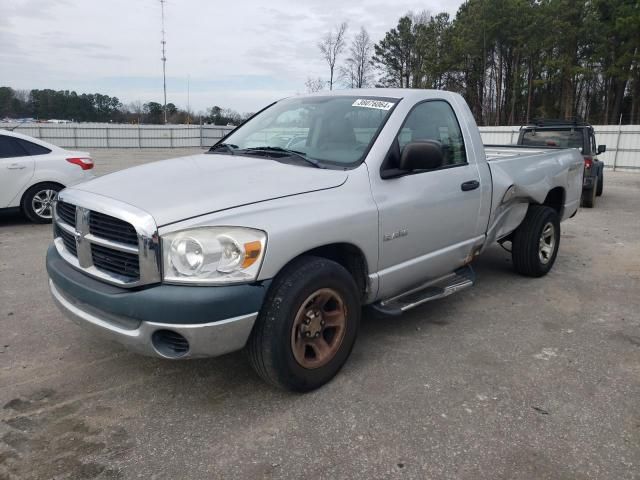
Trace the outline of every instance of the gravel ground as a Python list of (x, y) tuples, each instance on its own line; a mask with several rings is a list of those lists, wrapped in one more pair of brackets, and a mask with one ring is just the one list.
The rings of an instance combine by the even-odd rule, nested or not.
[[(377, 318), (365, 312), (358, 341), (348, 364), (334, 381), (314, 393), (299, 395), (274, 390), (257, 379), (241, 353), (210, 360), (171, 362), (136, 356), (113, 344), (103, 343), (64, 319), (47, 294), (44, 252), (51, 239), (50, 226), (32, 226), (14, 214), (0, 217), (0, 479), (53, 478), (258, 478), (613, 479), (640, 479), (640, 174), (606, 172), (605, 193), (594, 210), (584, 210), (564, 224), (561, 249), (554, 270), (542, 280), (519, 277), (512, 272), (509, 254), (498, 247), (490, 248), (476, 263), (478, 282), (475, 288), (412, 311), (401, 318)], [(98, 175), (132, 164), (189, 153), (197, 150), (131, 150), (94, 150)]]

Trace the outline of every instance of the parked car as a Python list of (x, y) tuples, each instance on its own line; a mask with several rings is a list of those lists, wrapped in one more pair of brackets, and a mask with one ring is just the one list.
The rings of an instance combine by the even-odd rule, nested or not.
[(0, 130), (0, 210), (10, 209), (21, 210), (28, 219), (36, 223), (49, 223), (52, 218), (52, 206), (58, 192), (64, 188), (92, 178), (93, 161), (87, 152), (70, 151), (31, 137), (7, 130)]
[(587, 123), (575, 121), (555, 120), (540, 120), (528, 126), (521, 128), (518, 141), (519, 145), (538, 147), (576, 148), (580, 150), (584, 159), (584, 171), (582, 201), (582, 207), (593, 208), (596, 202), (596, 196), (603, 195), (604, 179), (604, 163), (596, 157), (606, 151), (606, 145), (596, 145), (595, 134), (593, 127)]
[[(315, 389), (330, 380), (346, 361), (356, 340), (362, 305), (370, 305), (384, 314), (399, 315), (412, 308), (470, 287), (476, 280), (470, 262), (494, 242), (511, 242), (514, 269), (525, 276), (542, 277), (553, 267), (560, 241), (560, 222), (574, 215), (579, 207), (584, 161), (577, 150), (495, 148), (486, 152), (471, 112), (461, 96), (443, 91), (391, 89), (333, 91), (281, 100), (256, 115), (205, 153), (131, 168), (61, 191), (55, 209), (54, 244), (49, 248), (46, 261), (53, 299), (69, 318), (138, 352), (170, 359), (216, 356), (246, 347), (251, 364), (265, 381), (300, 392)], [(281, 147), (287, 129), (296, 141), (296, 149)]]

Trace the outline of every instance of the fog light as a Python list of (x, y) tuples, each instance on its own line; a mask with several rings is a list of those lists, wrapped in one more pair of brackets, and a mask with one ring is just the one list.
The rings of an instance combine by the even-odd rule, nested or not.
[(169, 330), (157, 330), (152, 335), (152, 343), (156, 351), (161, 355), (167, 358), (180, 358), (187, 354), (189, 350), (189, 344), (186, 338), (179, 333)]

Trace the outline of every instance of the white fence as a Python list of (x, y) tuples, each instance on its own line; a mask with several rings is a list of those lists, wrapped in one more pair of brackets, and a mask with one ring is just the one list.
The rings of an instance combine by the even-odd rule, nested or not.
[[(606, 152), (597, 158), (604, 161), (606, 167), (616, 170), (640, 170), (640, 125), (627, 125), (619, 126), (612, 125), (608, 126), (594, 126), (597, 144), (607, 146)], [(519, 133), (519, 126), (492, 127), (486, 126), (480, 128), (482, 139), (485, 144), (512, 144), (517, 142)]]
[[(66, 148), (159, 148), (204, 147), (210, 146), (230, 131), (233, 127), (208, 125), (136, 125), (114, 124), (55, 124), (28, 123), (19, 126), (14, 130)], [(626, 125), (624, 126), (594, 126), (597, 143), (607, 145), (607, 152), (599, 157), (605, 162), (607, 167), (623, 170), (640, 170), (640, 125)], [(485, 144), (513, 144), (518, 140), (519, 126), (492, 127), (479, 127)], [(15, 124), (0, 124), (0, 128), (7, 128), (15, 126)]]
[[(116, 124), (63, 124), (25, 123), (17, 127), (14, 131), (35, 137), (56, 145), (67, 148), (169, 148), (192, 147), (206, 147), (210, 146), (235, 127), (208, 125), (138, 125)], [(0, 124), (0, 128), (11, 128), (16, 124)]]

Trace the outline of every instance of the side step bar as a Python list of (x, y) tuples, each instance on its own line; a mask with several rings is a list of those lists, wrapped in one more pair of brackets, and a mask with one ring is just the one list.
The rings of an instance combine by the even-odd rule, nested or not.
[(476, 275), (471, 266), (464, 266), (450, 274), (417, 287), (393, 297), (378, 302), (373, 304), (372, 308), (382, 314), (397, 316), (409, 310), (425, 303), (431, 301), (446, 297), (472, 286), (475, 282)]

